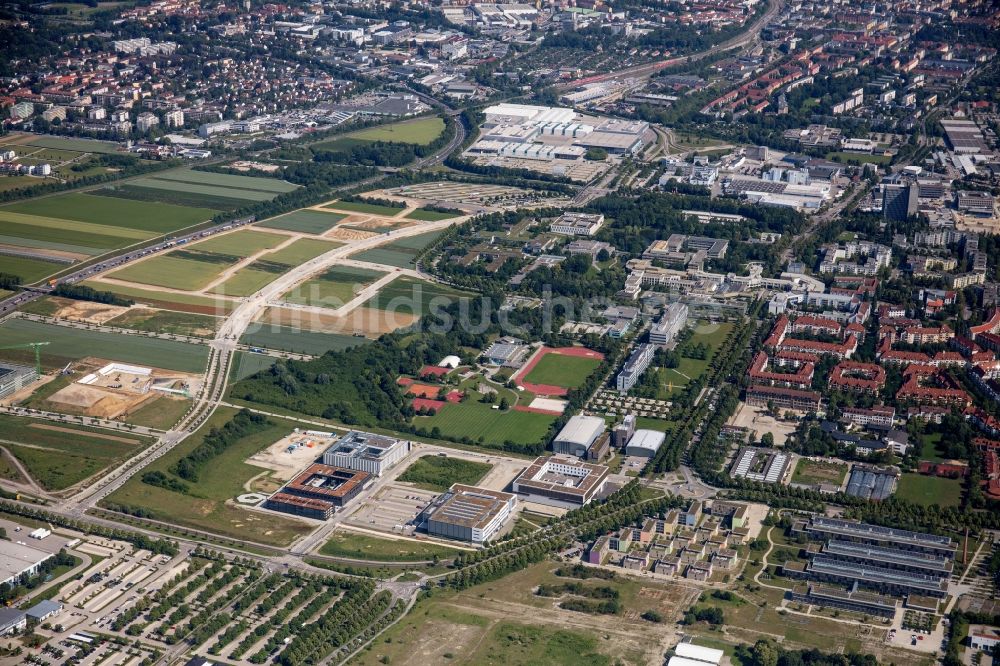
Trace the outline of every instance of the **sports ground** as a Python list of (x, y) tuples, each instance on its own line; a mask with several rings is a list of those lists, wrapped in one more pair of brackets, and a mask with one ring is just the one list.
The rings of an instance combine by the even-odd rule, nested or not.
[(535, 353), (529, 361), (512, 378), (518, 385), (535, 394), (547, 396), (564, 396), (573, 388), (582, 385), (604, 359), (603, 354), (581, 347), (550, 348), (544, 347)]

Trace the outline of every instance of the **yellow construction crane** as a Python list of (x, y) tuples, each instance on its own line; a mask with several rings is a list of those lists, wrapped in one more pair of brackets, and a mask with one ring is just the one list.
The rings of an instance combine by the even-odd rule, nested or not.
[(45, 346), (51, 343), (46, 341), (42, 342), (27, 343), (0, 347), (0, 350), (13, 349), (23, 349), (32, 348), (35, 353), (35, 358), (36, 374), (41, 375), (40, 352), (40, 347)]

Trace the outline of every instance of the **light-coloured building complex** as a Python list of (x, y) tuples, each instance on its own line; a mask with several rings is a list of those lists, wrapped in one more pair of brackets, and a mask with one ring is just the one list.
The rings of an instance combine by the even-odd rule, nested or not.
[(574, 212), (565, 212), (550, 225), (550, 230), (554, 233), (575, 236), (593, 236), (600, 228), (604, 224), (605, 219), (603, 214), (594, 214)]
[(10, 541), (0, 540), (0, 583), (15, 584), (18, 578), (24, 575), (31, 576), (37, 574), (41, 564), (54, 556), (53, 554), (31, 546)]
[(512, 487), (514, 492), (521, 496), (524, 500), (559, 507), (574, 508), (587, 504), (604, 490), (609, 470), (606, 466), (586, 463), (567, 458), (555, 457), (539, 457), (514, 480)]
[(655, 346), (651, 344), (641, 344), (632, 352), (626, 361), (622, 369), (616, 377), (616, 387), (619, 392), (624, 394), (633, 388), (652, 361), (655, 351)]
[(375, 476), (381, 476), (409, 453), (411, 442), (381, 435), (354, 431), (350, 431), (324, 452), (322, 461), (325, 465), (367, 472)]
[(666, 309), (658, 322), (651, 327), (649, 335), (650, 343), (662, 346), (669, 344), (684, 327), (688, 318), (688, 305), (679, 302), (670, 304)]
[(553, 451), (557, 454), (563, 454), (586, 458), (591, 450), (599, 441), (605, 433), (606, 425), (604, 419), (594, 416), (586, 416), (578, 415), (572, 416), (553, 441)]

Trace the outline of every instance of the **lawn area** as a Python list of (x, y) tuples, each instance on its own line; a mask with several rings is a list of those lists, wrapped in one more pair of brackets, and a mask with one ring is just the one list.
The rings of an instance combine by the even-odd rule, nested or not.
[(846, 465), (833, 462), (815, 461), (801, 458), (793, 474), (792, 482), (801, 484), (812, 485), (828, 484), (837, 486), (841, 485), (846, 477), (848, 469)]
[(926, 434), (921, 436), (922, 446), (920, 455), (920, 459), (932, 462), (943, 462), (945, 459), (941, 454), (938, 447), (942, 437), (941, 433)]
[(47, 136), (30, 137), (30, 145), (39, 147), (52, 149), (103, 154), (114, 154), (119, 152), (120, 148), (119, 144), (112, 142), (96, 140), (45, 135)]
[(412, 483), (417, 487), (438, 492), (446, 491), (455, 483), (470, 485), (475, 485), (493, 468), (490, 464), (466, 460), (461, 458), (438, 456), (423, 456), (410, 465), (396, 480)]
[(0, 273), (6, 273), (20, 276), (23, 283), (28, 284), (35, 282), (47, 276), (69, 267), (69, 265), (65, 264), (23, 257), (0, 255)]
[(458, 213), (452, 213), (422, 209), (416, 209), (405, 216), (405, 218), (423, 221), (438, 221), (453, 218), (458, 216)]
[(835, 151), (827, 153), (826, 159), (846, 164), (854, 164), (859, 165), (867, 163), (871, 163), (879, 165), (886, 165), (892, 162), (892, 157), (887, 155), (877, 155), (848, 152), (839, 152)]
[(545, 354), (523, 380), (529, 383), (550, 385), (568, 388), (574, 388), (582, 385), (601, 363), (599, 359), (551, 354)]
[(289, 239), (286, 235), (265, 232), (248, 229), (242, 229), (234, 232), (221, 234), (199, 242), (189, 247), (195, 250), (245, 258), (264, 250), (273, 248)]
[(235, 381), (248, 377), (260, 371), (271, 367), (274, 363), (275, 359), (267, 355), (238, 351), (237, 350), (235, 362), (233, 364), (232, 380)]
[[(133, 283), (164, 287), (188, 291), (196, 291), (202, 289), (214, 280), (229, 265), (225, 264), (180, 257), (171, 253), (154, 256), (109, 273), (107, 277)], [(168, 298), (172, 295), (162, 294)]]
[[(107, 498), (106, 506), (121, 505), (142, 509), (155, 519), (186, 527), (201, 529), (229, 537), (282, 546), (307, 533), (312, 528), (304, 523), (274, 515), (264, 515), (227, 505), (227, 501), (245, 492), (244, 483), (267, 470), (244, 463), (246, 459), (289, 433), (296, 424), (282, 420), (272, 420), (267, 428), (237, 440), (212, 459), (212, 463), (199, 468), (198, 481), (190, 484), (189, 495), (142, 483), (140, 474), (132, 478), (120, 489)], [(170, 467), (197, 447), (213, 427), (221, 427), (237, 413), (235, 409), (219, 408), (196, 433), (147, 467), (147, 471), (160, 471), (174, 478), (169, 472)]]
[(277, 264), (284, 264), (294, 267), (343, 245), (337, 242), (305, 238), (301, 238), (278, 250), (268, 253), (261, 258), (261, 260)]
[(46, 490), (55, 491), (62, 490), (91, 476), (117, 462), (136, 454), (151, 443), (152, 439), (125, 432), (120, 433), (84, 427), (74, 424), (57, 424), (46, 421), (13, 416), (0, 415), (0, 445), (8, 449), (27, 469), (30, 475)]
[(377, 561), (422, 561), (431, 560), (435, 555), (443, 559), (454, 557), (457, 552), (456, 550), (432, 543), (422, 543), (412, 540), (382, 538), (345, 530), (334, 532), (330, 539), (318, 551), (321, 555)]
[(444, 132), (445, 125), (443, 119), (437, 116), (382, 125), (364, 129), (344, 135), (348, 138), (370, 141), (381, 141), (425, 145), (430, 143)]
[[(65, 220), (73, 220), (112, 227), (149, 232), (146, 236), (168, 233), (209, 219), (215, 214), (215, 210), (165, 204), (151, 206), (145, 202), (79, 193), (70, 193), (41, 198), (4, 206), (0, 210)], [(72, 228), (77, 225), (71, 225), (66, 228)]]
[(157, 399), (149, 402), (126, 416), (126, 421), (133, 424), (163, 430), (168, 430), (180, 420), (191, 407), (192, 401), (182, 398), (162, 396)]
[(220, 319), (216, 317), (189, 313), (141, 308), (133, 308), (109, 321), (109, 325), (137, 330), (203, 337), (212, 337), (220, 324)]
[[(204, 373), (209, 350), (207, 346), (168, 340), (72, 328), (20, 319), (12, 319), (0, 324), (0, 339), (4, 339), (4, 345), (14, 345), (47, 340), (50, 344), (42, 348), (41, 359), (44, 368), (55, 369), (64, 367), (68, 362), (91, 356), (104, 359), (194, 373)], [(34, 353), (30, 350), (2, 350), (0, 357), (16, 362), (34, 362)]]
[(318, 355), (322, 354), (329, 350), (343, 350), (369, 342), (364, 338), (347, 335), (299, 330), (293, 327), (277, 326), (263, 324), (258, 327), (252, 326), (240, 341), (245, 344), (279, 350)]
[(398, 208), (360, 201), (337, 201), (323, 205), (321, 208), (360, 213), (365, 213), (389, 217), (394, 217), (403, 211), (403, 208)]
[(335, 266), (318, 277), (307, 281), (296, 287), (283, 298), (289, 303), (323, 307), (338, 308), (350, 300), (366, 286), (375, 282), (387, 274), (381, 272), (349, 266)]
[(668, 433), (673, 430), (674, 422), (664, 419), (657, 419), (649, 417), (640, 417), (642, 416), (636, 418), (636, 429), (645, 429)]
[(478, 397), (471, 397), (463, 403), (449, 404), (432, 416), (414, 417), (414, 424), (429, 431), (436, 427), (445, 436), (457, 438), (468, 437), (473, 443), (480, 440), (495, 443), (509, 441), (519, 444), (534, 444), (546, 437), (550, 426), (555, 419), (552, 415), (511, 410), (492, 409), (490, 405), (478, 402)]
[(347, 216), (330, 212), (330, 213), (313, 210), (298, 210), (290, 213), (258, 222), (256, 226), (318, 235), (324, 233)]
[(962, 491), (962, 481), (958, 479), (951, 479), (928, 476), (912, 473), (906, 473), (900, 477), (895, 495), (901, 499), (925, 506), (937, 504), (943, 507), (957, 506), (961, 503)]
[(470, 294), (442, 285), (404, 276), (396, 279), (386, 285), (374, 296), (363, 305), (367, 307), (406, 315), (413, 314), (421, 316), (428, 313), (434, 305), (447, 305), (460, 298), (468, 298)]

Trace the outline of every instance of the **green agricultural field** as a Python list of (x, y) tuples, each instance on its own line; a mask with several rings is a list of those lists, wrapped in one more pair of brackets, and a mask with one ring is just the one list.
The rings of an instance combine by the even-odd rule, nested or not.
[(406, 121), (368, 128), (347, 134), (348, 138), (370, 141), (380, 141), (426, 145), (435, 140), (445, 129), (444, 121), (439, 117), (429, 117), (416, 120)]
[(320, 355), (329, 350), (343, 350), (368, 342), (365, 338), (339, 334), (308, 331), (283, 326), (261, 325), (259, 330), (251, 330), (242, 337), (240, 342), (248, 345), (293, 352)]
[(319, 554), (336, 557), (388, 562), (409, 562), (430, 560), (436, 556), (443, 559), (454, 557), (458, 551), (432, 543), (423, 543), (408, 539), (389, 539), (348, 531), (335, 531), (330, 539), (318, 550)]
[(338, 308), (350, 300), (366, 286), (382, 278), (386, 274), (376, 271), (348, 266), (335, 266), (318, 277), (301, 284), (284, 296), (284, 300), (294, 304)]
[(31, 137), (30, 146), (60, 150), (104, 154), (114, 154), (120, 152), (121, 147), (118, 143), (96, 140), (52, 136)]
[(417, 209), (404, 216), (407, 218), (422, 221), (438, 221), (453, 218), (458, 216), (458, 214), (431, 210)]
[(135, 178), (129, 181), (131, 185), (144, 188), (165, 190), (220, 197), (238, 198), (248, 201), (258, 202), (272, 200), (277, 194), (273, 192), (264, 192), (241, 189), (237, 189), (203, 184), (161, 179), (151, 176)]
[[(42, 348), (41, 357), (43, 367), (51, 369), (61, 368), (71, 361), (87, 357), (92, 357), (191, 373), (204, 373), (207, 361), (209, 346), (191, 344), (182, 342), (72, 328), (20, 319), (11, 319), (0, 324), (0, 336), (5, 346), (44, 341), (51, 343)], [(18, 362), (34, 362), (34, 354), (29, 350), (1, 350), (0, 358)]]
[(20, 276), (23, 283), (28, 284), (35, 282), (47, 276), (67, 268), (67, 264), (45, 261), (38, 259), (14, 256), (0, 255), (0, 273), (6, 273)]
[[(107, 277), (133, 283), (164, 287), (188, 291), (196, 291), (204, 288), (216, 278), (228, 266), (207, 262), (167, 255), (155, 256), (111, 272)], [(162, 295), (169, 298), (169, 293)]]
[(88, 254), (100, 254), (102, 250), (125, 246), (154, 237), (151, 233), (96, 224), (27, 215), (13, 212), (0, 207), (0, 226), (7, 237), (55, 243), (65, 243), (92, 249)]
[[(176, 525), (204, 530), (232, 538), (285, 547), (295, 539), (311, 531), (312, 527), (302, 522), (276, 515), (261, 515), (226, 503), (245, 491), (245, 483), (268, 470), (247, 464), (246, 459), (289, 433), (298, 424), (282, 420), (273, 420), (268, 428), (238, 440), (212, 459), (212, 463), (199, 469), (197, 482), (189, 484), (190, 494), (179, 493), (143, 483), (137, 474), (103, 503), (107, 507), (118, 505), (142, 509), (151, 517)], [(197, 432), (145, 469), (150, 472), (159, 471), (169, 475), (169, 468), (200, 445), (208, 432), (227, 423), (238, 412), (229, 408), (219, 408)]]
[(270, 368), (274, 363), (275, 359), (267, 355), (238, 351), (236, 354), (236, 359), (233, 365), (233, 371), (232, 380), (237, 381), (253, 375), (262, 370)]
[(266, 249), (271, 249), (288, 240), (289, 236), (246, 229), (241, 229), (234, 232), (221, 234), (191, 245), (190, 249), (203, 252), (209, 252), (238, 257), (245, 258)]
[(432, 416), (414, 417), (413, 421), (416, 426), (430, 430), (436, 427), (445, 436), (457, 438), (468, 437), (474, 442), (481, 438), (485, 441), (500, 443), (508, 440), (518, 444), (534, 444), (544, 440), (555, 417), (551, 415), (511, 410), (501, 411), (470, 397), (466, 402), (446, 405), (437, 413)]
[(398, 239), (382, 247), (410, 251), (418, 251), (422, 250), (433, 243), (440, 237), (444, 230), (437, 230)]
[(347, 216), (334, 213), (328, 213), (312, 210), (299, 210), (277, 217), (268, 219), (257, 223), (256, 226), (318, 235), (326, 232)]
[(237, 297), (243, 297), (252, 295), (277, 278), (280, 274), (273, 272), (254, 269), (252, 264), (250, 266), (240, 269), (227, 280), (214, 288), (212, 292), (222, 295)]
[(154, 178), (161, 180), (217, 186), (229, 189), (270, 192), (276, 194), (285, 193), (295, 190), (298, 186), (290, 182), (274, 178), (217, 173), (187, 169), (181, 169), (157, 173)]
[(943, 507), (951, 507), (960, 505), (963, 490), (961, 480), (928, 476), (912, 473), (905, 473), (899, 479), (895, 496), (901, 499), (925, 506), (937, 504)]
[(342, 247), (342, 243), (304, 238), (299, 238), (289, 245), (265, 255), (262, 259), (275, 264), (283, 264), (294, 267), (337, 248)]
[(134, 185), (130, 180), (107, 185), (101, 188), (89, 191), (91, 195), (143, 202), (154, 203), (162, 203), (185, 207), (208, 209), (215, 211), (231, 211), (246, 205), (246, 200), (235, 198), (143, 187)]
[(111, 326), (134, 329), (135, 330), (203, 337), (213, 337), (221, 322), (219, 318), (211, 316), (190, 313), (140, 308), (133, 308), (106, 323)]
[(119, 433), (92, 428), (70, 423), (60, 424), (14, 416), (0, 415), (0, 446), (8, 449), (27, 469), (29, 474), (46, 490), (56, 491), (65, 489), (120, 461), (136, 454), (152, 442), (150, 438), (134, 435), (125, 431)]
[(223, 316), (232, 310), (235, 304), (231, 301), (204, 296), (162, 292), (135, 287), (88, 280), (81, 284), (103, 291), (108, 291), (133, 300), (137, 303), (160, 309), (213, 316)]
[(848, 469), (846, 465), (832, 462), (816, 461), (801, 458), (793, 474), (792, 482), (797, 483), (811, 485), (827, 484), (840, 486), (846, 477)]
[(432, 244), (444, 232), (440, 230), (402, 238), (382, 246), (354, 254), (352, 258), (364, 261), (403, 268), (413, 268), (415, 264), (415, 257), (426, 247)]
[(175, 397), (162, 396), (157, 399), (149, 402), (143, 406), (127, 415), (125, 420), (129, 423), (141, 426), (159, 429), (166, 431), (176, 424), (191, 408), (191, 400)]
[(394, 217), (403, 211), (403, 208), (396, 208), (373, 203), (369, 203), (357, 201), (337, 201), (324, 205), (321, 208), (342, 211), (361, 213), (390, 217)]
[(410, 465), (396, 480), (411, 483), (420, 488), (437, 492), (444, 492), (456, 483), (470, 485), (476, 485), (492, 468), (491, 464), (477, 462), (454, 457), (434, 456), (423, 456)]
[[(208, 220), (215, 214), (215, 210), (204, 208), (193, 208), (166, 204), (151, 206), (143, 202), (79, 193), (69, 193), (36, 199), (0, 207), (0, 215), (8, 211), (61, 220), (73, 220), (95, 224), (106, 227), (149, 232), (141, 236), (123, 236), (127, 238), (143, 238), (171, 232)], [(76, 225), (61, 224), (64, 228), (71, 229), (81, 228)], [(75, 242), (64, 238), (64, 242)], [(117, 235), (124, 234), (120, 230)]]
[(557, 386), (567, 388), (574, 388), (582, 385), (602, 362), (595, 358), (578, 357), (546, 354), (524, 379), (525, 382)]
[(398, 314), (406, 314), (423, 315), (428, 313), (434, 305), (446, 305), (460, 298), (467, 298), (471, 295), (443, 285), (403, 276), (396, 279), (386, 285), (374, 296), (363, 305), (366, 307), (389, 311)]

